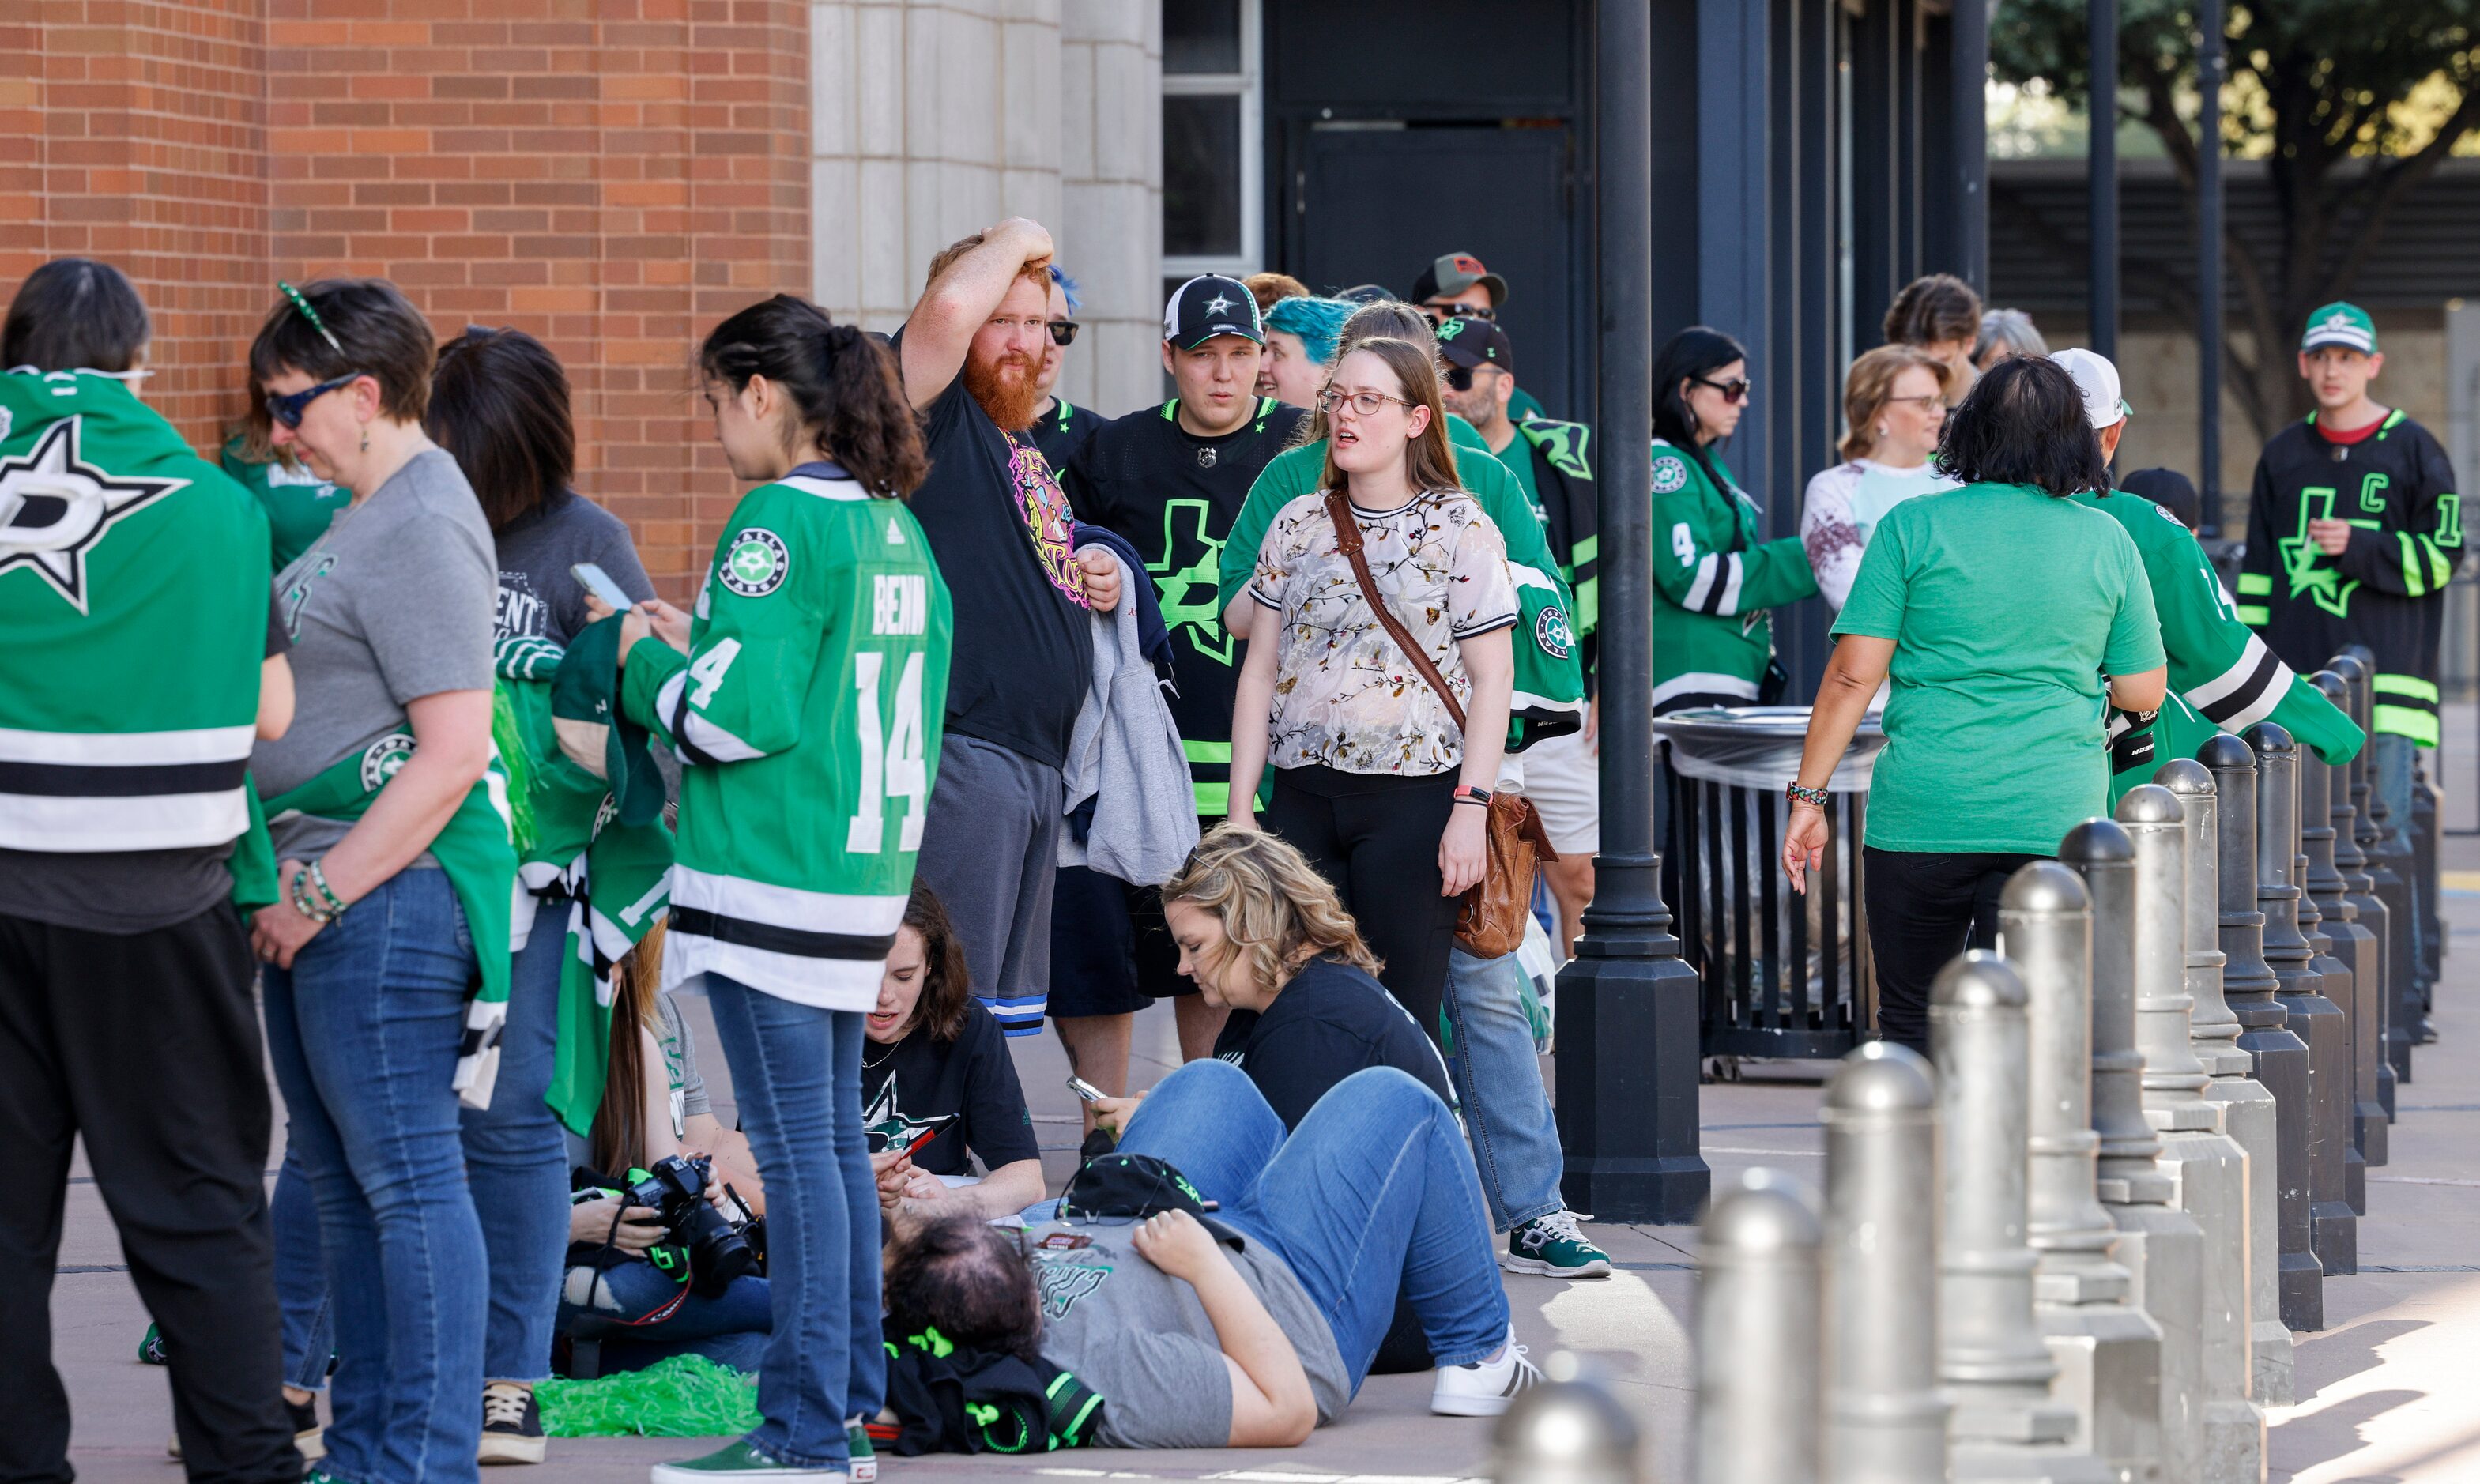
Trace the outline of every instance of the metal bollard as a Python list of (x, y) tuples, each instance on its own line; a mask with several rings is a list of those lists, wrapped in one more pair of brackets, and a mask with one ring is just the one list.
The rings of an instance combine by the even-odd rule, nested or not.
[(2293, 759), (2298, 788), (2298, 845), (2291, 881), (2301, 889), (2297, 904), (2299, 929), (2310, 949), (2311, 984), (2334, 1009), (2338, 1028), (2312, 1027), (2335, 1037), (2335, 1072), (2328, 1077), (2324, 1063), (2314, 1062), (2319, 1042), (2312, 1036), (2312, 1129), (2321, 1126), (2334, 1130), (2334, 1148), (2325, 1151), (2338, 1164), (2333, 1190), (2350, 1220), (2346, 1229), (2332, 1225), (2336, 1213), (2317, 1182), (2323, 1173), (2312, 1145), (2312, 1239), (2328, 1277), (2357, 1273), (2356, 1217), (2364, 1208), (2364, 1166), (2356, 1142), (2356, 1036), (2350, 1018), (2359, 991), (2352, 966), (2338, 955), (2311, 879), (2321, 853), (2327, 858), (2326, 875), (2332, 876), (2322, 763), (2311, 748), (2294, 747)]
[(2054, 1484), (2105, 1484), (2115, 1476), (2100, 1459), (2071, 1445), (2079, 1422), (2073, 1406), (2049, 1394), (2057, 1371), (2032, 1312), (2035, 1256), (2027, 1242), (2027, 1088), (2017, 1072), (2028, 1057), (2027, 988), (2012, 967), (1998, 955), (1974, 950), (1950, 962), (1933, 984), (1929, 1011), (1941, 1126), (1945, 1139), (1939, 1294), (1939, 1375), (1954, 1407), (1950, 1427), (1956, 1480), (2047, 1480)]
[[(2386, 982), (2387, 1055), (2397, 1084), (2410, 1082), (2421, 1012), (2415, 982), (2416, 975), (2411, 935), (2413, 882), (2411, 854), (2393, 837), (2397, 826), (2378, 785), (2378, 773), (2371, 745), (2364, 745), (2354, 764), (2354, 802), (2363, 816), (2364, 827), (2358, 837), (2366, 857), (2374, 892), (2385, 907), (2388, 925)], [(2362, 679), (2354, 688), (2354, 719), (2373, 744), (2374, 656), (2362, 646), (2347, 646), (2342, 654), (2361, 668)]]
[(2309, 1048), (2311, 1073), (2308, 1092), (2309, 1192), (2312, 1250), (2326, 1277), (2356, 1271), (2356, 1220), (2344, 1197), (2342, 1148), (2349, 1142), (2349, 1102), (2336, 1093), (2345, 1085), (2349, 1054), (2348, 1030), (2339, 1010), (2324, 992), (2330, 961), (2320, 963), (2302, 919), (2305, 892), (2300, 885), (2298, 749), (2286, 730), (2272, 724), (2259, 724), (2242, 734), (2259, 757), (2258, 829), (2259, 898), (2266, 915), (2265, 957), (2277, 978), (2276, 999), (2286, 1011), (2290, 1029)]
[[(2381, 1106), (2375, 1100), (2375, 1071), (2379, 1043), (2379, 944), (2361, 923), (2339, 865), (2346, 852), (2357, 850), (2347, 831), (2347, 771), (2328, 764), (2311, 749), (2300, 750), (2303, 850), (2308, 861), (2303, 883), (2317, 912), (2330, 954), (2343, 971), (2338, 982), (2329, 982), (2328, 993), (2343, 1010), (2349, 1031), (2348, 1086), (2338, 1095), (2346, 1099), (2351, 1140), (2345, 1147), (2345, 1198), (2356, 1215), (2366, 1215), (2366, 1167), (2386, 1160), (2383, 1133), (2372, 1156), (2367, 1147), (2368, 1127), (2385, 1128)], [(2322, 670), (2308, 680), (2331, 700), (2348, 701), (2340, 676)], [(2346, 800), (2342, 811), (2334, 806), (2338, 793)]]
[(1634, 1418), (1604, 1385), (1582, 1376), (1574, 1356), (1563, 1353), (1550, 1355), (1543, 1369), (1550, 1378), (1516, 1397), (1493, 1427), (1488, 1477), (1496, 1484), (1640, 1484), (1640, 1432)]
[(2280, 984), (2262, 949), (2265, 924), (2258, 879), (2258, 777), (2255, 753), (2246, 741), (2225, 733), (2208, 739), (2197, 755), (2213, 775), (2218, 796), (2221, 943), (2226, 956), (2224, 996), (2244, 1028), (2237, 1044), (2253, 1058), (2252, 1076), (2277, 1099), (2277, 1157), (2273, 1171), (2277, 1212), (2276, 1245), (2272, 1262), (2280, 1336), (2269, 1335), (2260, 1303), (2252, 1304), (2259, 1399), (2285, 1405), (2292, 1394), (2292, 1330), (2322, 1328), (2321, 1267), (2311, 1249), (2309, 1217), (2309, 1062), (2306, 1044), (2290, 1031), (2286, 1012), (2273, 998)]
[(1791, 1175), (1751, 1168), (1718, 1191), (1703, 1221), (1699, 1255), (1698, 1381), (1695, 1407), (1696, 1478), (1703, 1484), (1816, 1484), (1821, 1474), (1821, 1396), (1822, 1374), (1821, 1334), (1822, 1220), (1815, 1193)]
[[(2331, 792), (2330, 815), (2336, 831), (2335, 857), (2345, 899), (2353, 908), (2357, 926), (2369, 939), (2364, 948), (2363, 991), (2368, 996), (2366, 1013), (2354, 1018), (2355, 1134), (2367, 1165), (2387, 1164), (2394, 1102), (2394, 1071), (2387, 1052), (2387, 959), (2390, 924), (2385, 904), (2377, 897), (2366, 850), (2357, 800), (2365, 792), (2364, 745), (2345, 767), (2329, 769)], [(2351, 715), (2357, 706), (2353, 688), (2366, 682), (2367, 671), (2355, 657), (2341, 656), (2312, 680), (2329, 699)]]
[[(2250, 1401), (2248, 1164), (2246, 1152), (2227, 1132), (2225, 1107), (2208, 1099), (2210, 1080), (2193, 1046), (2188, 971), (2189, 832), (2182, 790), (2155, 782), (2129, 790), (2115, 812), (2135, 847), (2134, 960), (2137, 1043), (2145, 1059), (2143, 1098), (2146, 1117), (2161, 1138), (2160, 1165), (2175, 1182), (2174, 1205), (2195, 1221), (2200, 1233), (2199, 1280), (2192, 1290), (2162, 1297), (2184, 1312), (2153, 1309), (2165, 1333), (2165, 1381), (2171, 1334), (2192, 1316), (2199, 1388), (2193, 1394), (2164, 1394), (2165, 1428), (2174, 1416), (2191, 1419), (2198, 1446), (2193, 1476), (2209, 1484), (2259, 1484), (2264, 1473), (2262, 1415)], [(2210, 776), (2194, 761), (2178, 758), (2156, 774), (2210, 798)]]
[(2100, 1140), (2091, 1126), (2090, 897), (2081, 878), (2054, 860), (2038, 860), (2018, 869), (2002, 891), (2000, 915), (2002, 946), (2028, 988), (2028, 1239), (2036, 1253), (2035, 1316), (2058, 1370), (2051, 1394), (2076, 1407), (2079, 1428), (2073, 1446), (2104, 1459), (2121, 1481), (2158, 1477), (2160, 1328), (2131, 1300), (2131, 1277), (2111, 1256), (2119, 1238), (2096, 1193), (2096, 1161)]
[[(2095, 818), (2074, 828), (2060, 844), (2059, 859), (2083, 875), (2092, 899), (2092, 998), (2095, 1126), (2102, 1136), (2099, 1192), (2122, 1237), (2115, 1254), (2132, 1276), (2132, 1297), (2159, 1326), (2162, 1336), (2158, 1381), (2161, 1469), (2164, 1479), (2191, 1480), (2200, 1476), (2204, 1450), (2201, 1316), (2196, 1296), (2203, 1280), (2203, 1235), (2195, 1219), (2173, 1207), (2175, 1182), (2157, 1162), (2162, 1142), (2144, 1114), (2141, 1082), (2146, 1064), (2136, 1045), (2136, 881), (2134, 841), (2124, 827)], [(2164, 789), (2150, 796), (2175, 804)]]
[(1937, 1387), (1936, 1210), (1939, 1186), (1934, 1088), (1927, 1062), (1900, 1045), (1876, 1040), (1846, 1055), (1827, 1085), (1823, 1119), (1826, 1129), (1826, 1477), (1834, 1484), (1920, 1484), (1949, 1478), (1948, 1402)]

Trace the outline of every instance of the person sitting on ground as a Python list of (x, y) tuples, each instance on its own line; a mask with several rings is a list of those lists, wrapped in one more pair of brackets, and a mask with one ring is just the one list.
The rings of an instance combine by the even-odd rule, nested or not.
[[(1046, 1191), (1029, 1113), (1003, 1034), (987, 1008), (972, 995), (965, 952), (942, 905), (927, 885), (916, 883), (885, 966), (876, 1008), (865, 1017), (862, 1079), (864, 1132), (886, 1146), (870, 1154), (891, 1236), (899, 1223), (948, 1213), (992, 1216), (1016, 1213), (1041, 1200)], [(970, 1175), (973, 1159), (988, 1172), (977, 1180)]]
[[(657, 926), (619, 968), (604, 1094), (581, 1164), (576, 1171), (568, 1219), (568, 1266), (560, 1290), (555, 1325), (570, 1375), (635, 1370), (679, 1354), (695, 1354), (738, 1370), (755, 1373), (771, 1331), (771, 1294), (764, 1277), (746, 1273), (733, 1279), (718, 1295), (683, 1291), (682, 1277), (648, 1259), (666, 1235), (655, 1210), (628, 1203), (621, 1190), (633, 1175), (671, 1156), (698, 1157), (688, 1143), (691, 1120), (714, 1122), (690, 1036), (671, 997), (659, 991), (664, 928)], [(752, 1172), (717, 1166), (710, 1196), (761, 1200)], [(598, 1346), (592, 1369), (577, 1364), (581, 1342)]]
[[(1454, 1115), (1431, 1089), (1396, 1067), (1371, 1067), (1343, 1080), (1290, 1131), (1240, 1068), (1213, 1060), (1188, 1063), (1165, 1079), (1129, 1119), (1117, 1159), (1134, 1174), (1152, 1173), (1169, 1199), (1143, 1201), (1146, 1218), (1077, 1213), (1082, 1175), (1063, 1204), (1072, 1214), (1013, 1233), (969, 1218), (943, 1218), (900, 1240), (889, 1257), (888, 1310), (899, 1327), (934, 1326), (955, 1345), (1045, 1359), (1108, 1398), (1095, 1442), (1118, 1447), (1294, 1446), (1347, 1409), (1390, 1324), (1399, 1292), (1411, 1301), (1438, 1365), (1430, 1409), (1444, 1416), (1497, 1416), (1539, 1376), (1515, 1341), (1505, 1292), (1495, 1276), (1478, 1184)], [(1201, 1201), (1219, 1208), (1200, 1220)]]

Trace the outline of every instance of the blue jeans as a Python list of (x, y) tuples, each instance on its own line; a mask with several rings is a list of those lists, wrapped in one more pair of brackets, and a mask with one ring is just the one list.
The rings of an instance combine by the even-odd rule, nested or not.
[[(488, 1254), (488, 1302), (484, 1363), (486, 1379), (530, 1382), (549, 1376), (552, 1335), (567, 1238), (568, 1182), (565, 1141), (545, 1099), (554, 1068), (559, 978), (567, 951), (566, 903), (545, 904), (527, 947), (515, 958), (499, 1070), (490, 1110), (459, 1109), (460, 1134), (468, 1180)], [(314, 1391), (324, 1387), (333, 1336), (315, 1205), (290, 1137), (273, 1201), (279, 1307), (281, 1311), (285, 1385)]]
[(1444, 1003), (1452, 1042), (1449, 1067), (1463, 1113), (1492, 1225), (1500, 1233), (1561, 1209), (1563, 1157), (1555, 1116), (1543, 1086), (1530, 1020), (1521, 1002), (1526, 976), (1514, 953), (1492, 959), (1478, 959), (1458, 947), (1451, 950)]
[(1184, 1064), (1157, 1085), (1131, 1116), (1118, 1149), (1160, 1157), (1183, 1172), (1205, 1198), (1221, 1203), (1216, 1218), (1280, 1258), (1329, 1322), (1356, 1394), (1390, 1326), (1399, 1289), (1415, 1312), (1438, 1368), (1470, 1363), (1495, 1351), (1509, 1338), (1510, 1314), (1488, 1240), (1473, 1165), (1452, 1112), (1415, 1079), (1394, 1067), (1364, 1068), (1330, 1088), (1289, 1134), (1243, 1071), (1218, 1060)]
[[(719, 1295), (682, 1294), (679, 1283), (648, 1262), (631, 1260), (588, 1277), (572, 1270), (557, 1304), (556, 1329), (579, 1340), (600, 1342), (602, 1374), (638, 1369), (678, 1354), (697, 1354), (740, 1371), (760, 1369), (771, 1326), (771, 1300), (768, 1280), (749, 1274), (735, 1280)], [(660, 1320), (645, 1321), (678, 1297), (678, 1307)], [(591, 1293), (590, 1305), (573, 1302)]]
[(476, 962), (471, 936), (443, 871), (408, 868), (372, 892), (305, 945), (290, 970), (265, 970), (265, 1008), (271, 1057), (290, 1117), (290, 1140), (314, 1195), (339, 1356), (324, 1470), (347, 1484), (426, 1484), (478, 1478), (487, 1257), (465, 1173), (453, 1076)]
[[(2408, 737), (2397, 733), (2377, 732), (2369, 740), (2372, 794), (2390, 810), (2388, 843), (2407, 853), (2413, 848), (2413, 806), (2415, 744)], [(2401, 930), (2407, 934), (2410, 949), (2408, 959), (2416, 975), (2422, 962), (2423, 934), (2427, 926), (2421, 919), (2422, 897), (2415, 884), (2404, 894), (2410, 908)], [(2411, 874), (2407, 854), (2400, 873), (2409, 881)]]
[(766, 1183), (771, 1333), (759, 1371), (759, 1409), (764, 1420), (747, 1440), (776, 1459), (805, 1466), (840, 1468), (847, 1462), (846, 1419), (875, 1416), (885, 1399), (886, 1367), (880, 1333), (880, 1213), (861, 1122), (860, 1071), (864, 1015), (802, 1006), (709, 972), (704, 984), (745, 1130)]

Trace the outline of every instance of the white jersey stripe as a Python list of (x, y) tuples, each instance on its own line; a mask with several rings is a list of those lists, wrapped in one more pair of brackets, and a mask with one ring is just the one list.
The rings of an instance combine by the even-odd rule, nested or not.
[(1528, 565), (1514, 562), (1511, 559), (1507, 564), (1513, 583), (1517, 588), (1534, 587), (1554, 593), (1558, 590), (1555, 582), (1540, 570)]
[(171, 765), (227, 761), (248, 757), (255, 740), (254, 724), (165, 731), (107, 733), (41, 731), (0, 727), (0, 761), (91, 766), (130, 766)]
[(1692, 612), (1702, 612), (1715, 584), (1718, 563), (1717, 554), (1707, 553), (1697, 564), (1695, 576), (1681, 602), (1682, 607)]
[(842, 501), (865, 500), (870, 497), (858, 482), (850, 479), (829, 480), (804, 475), (792, 475), (777, 481), (785, 486), (827, 499)]
[(1728, 576), (1718, 604), (1714, 611), (1718, 616), (1735, 616), (1738, 611), (1744, 577), (1744, 563), (1742, 554), (1732, 553), (1726, 557)]
[(670, 883), (674, 907), (705, 909), (721, 915), (795, 931), (838, 934), (865, 937), (892, 934), (898, 930), (909, 895), (869, 896), (815, 892), (695, 870), (685, 865), (675, 865)]
[(884, 970), (884, 961), (823, 959), (782, 954), (686, 933), (675, 927), (668, 933), (663, 953), (664, 986), (667, 990), (708, 972), (723, 975), (750, 987), (797, 1004), (831, 1010), (865, 1012), (876, 1005)]
[(2267, 654), (2266, 645), (2252, 631), (2247, 634), (2243, 652), (2231, 667), (2212, 679), (2183, 692), (2192, 704), (2202, 710), (2241, 688), (2255, 678)]
[(248, 810), (245, 789), (238, 787), (203, 793), (117, 797), (65, 797), (0, 793), (0, 848), (64, 854), (213, 847), (229, 843), (247, 830)]

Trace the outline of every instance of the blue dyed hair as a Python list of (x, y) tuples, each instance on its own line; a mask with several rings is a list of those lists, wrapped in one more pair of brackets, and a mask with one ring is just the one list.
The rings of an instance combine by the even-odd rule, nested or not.
[(1077, 281), (1063, 271), (1054, 262), (1047, 269), (1051, 282), (1058, 286), (1063, 293), (1069, 314), (1072, 317), (1082, 307)]
[(1361, 306), (1348, 300), (1322, 297), (1295, 296), (1279, 300), (1265, 313), (1266, 326), (1297, 336), (1313, 364), (1326, 365), (1333, 359), (1339, 336), (1346, 322)]

